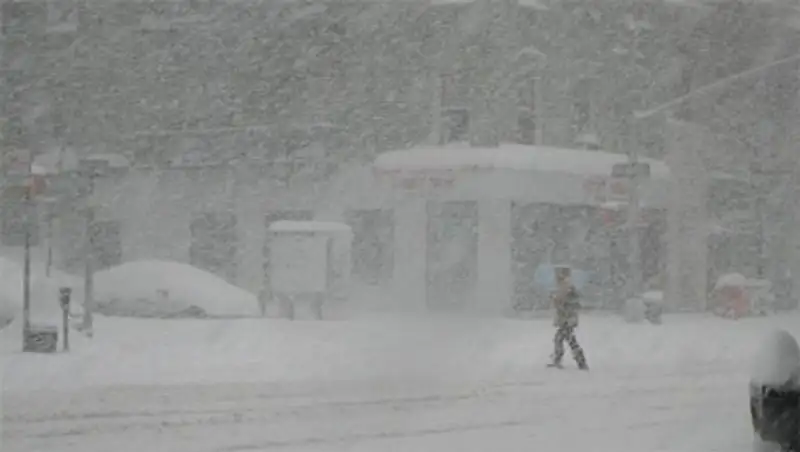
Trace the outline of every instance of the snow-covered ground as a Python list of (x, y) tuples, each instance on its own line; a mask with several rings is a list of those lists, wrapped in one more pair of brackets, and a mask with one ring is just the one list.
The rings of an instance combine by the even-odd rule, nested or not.
[(453, 318), (385, 317), (337, 322), (297, 322), (261, 320), (134, 320), (98, 318), (95, 340), (76, 340), (71, 354), (52, 356), (21, 355), (17, 330), (2, 331), (5, 376), (4, 451), (85, 451), (106, 450), (191, 451), (278, 450), (329, 451), (484, 451), (488, 449), (555, 451), (747, 451), (751, 442), (747, 404), (747, 382), (752, 356), (767, 332), (779, 327), (800, 335), (800, 316), (794, 315), (733, 321), (701, 316), (667, 316), (665, 325), (627, 324), (615, 317), (585, 316), (579, 333), (593, 369), (590, 373), (546, 369), (552, 331), (549, 322)]

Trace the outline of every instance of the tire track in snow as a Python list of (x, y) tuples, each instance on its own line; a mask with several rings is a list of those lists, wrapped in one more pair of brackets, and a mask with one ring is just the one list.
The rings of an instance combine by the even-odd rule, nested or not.
[[(685, 388), (686, 374), (641, 381), (641, 378), (614, 378), (615, 385), (596, 385), (597, 381), (578, 378), (565, 381), (541, 380), (499, 383), (460, 393), (340, 400), (321, 400), (297, 403), (271, 403), (263, 404), (264, 399), (257, 394), (241, 394), (240, 399), (225, 407), (190, 410), (183, 410), (170, 408), (146, 411), (97, 411), (86, 413), (63, 413), (42, 417), (6, 416), (5, 434), (8, 439), (27, 438), (52, 439), (62, 437), (79, 437), (89, 435), (108, 435), (136, 432), (160, 432), (207, 427), (219, 428), (227, 426), (267, 425), (291, 420), (316, 421), (340, 417), (369, 417), (376, 412), (390, 413), (394, 416), (412, 418), (439, 409), (469, 408), (469, 404), (492, 404), (505, 403), (522, 398), (533, 398), (539, 405), (563, 399), (567, 393), (569, 399), (598, 401), (623, 397), (643, 398), (653, 394), (662, 399), (667, 394), (675, 396), (685, 393), (695, 393), (711, 386), (719, 387), (719, 375), (690, 377), (696, 384)], [(433, 435), (440, 428), (444, 434), (452, 429), (503, 428), (522, 424), (527, 421), (513, 419), (496, 422), (469, 424), (465, 426), (429, 428), (420, 434)], [(696, 386), (697, 378), (714, 379), (704, 385)], [(634, 382), (639, 382), (635, 387), (625, 387)], [(368, 433), (380, 436), (384, 434)]]
[[(28, 414), (30, 402), (40, 396), (47, 398), (60, 393), (26, 394), (20, 396), (13, 394), (5, 396), (6, 411), (3, 420), (9, 423), (33, 423), (60, 420), (101, 419), (117, 419), (159, 415), (163, 416), (190, 415), (205, 413), (226, 413), (241, 406), (243, 400), (265, 402), (300, 408), (327, 406), (336, 407), (382, 405), (397, 403), (421, 403), (441, 401), (456, 401), (516, 388), (521, 389), (544, 388), (551, 391), (563, 383), (584, 385), (586, 379), (565, 381), (559, 377), (530, 380), (506, 381), (471, 385), (466, 390), (434, 393), (428, 392), (412, 395), (372, 397), (331, 397), (324, 386), (320, 389), (296, 393), (264, 392), (259, 384), (242, 385), (245, 390), (223, 396), (223, 391), (239, 384), (164, 386), (132, 386), (121, 388), (104, 388), (97, 391), (83, 391), (83, 397), (70, 392), (66, 409), (54, 413), (52, 404), (48, 403), (44, 408), (44, 414)], [(731, 380), (731, 375), (717, 372), (695, 371), (663, 374), (657, 376), (636, 374), (611, 377), (608, 381), (620, 386), (631, 382), (652, 381), (681, 381), (703, 379), (712, 379), (716, 382), (721, 377)], [(136, 391), (136, 404), (155, 398), (157, 408), (126, 410), (92, 411), (81, 412), (77, 403), (90, 402), (90, 408), (107, 402), (114, 403), (105, 391), (126, 392)], [(210, 409), (207, 403), (201, 403), (202, 407), (194, 409), (163, 407), (184, 402), (173, 396), (178, 393), (188, 394), (191, 402), (199, 403), (211, 388), (211, 402), (223, 407)], [(598, 383), (592, 374), (578, 374), (568, 371), (562, 371), (575, 378), (588, 377), (590, 382)], [(103, 399), (103, 403), (93, 400), (99, 397)], [(8, 414), (19, 410), (23, 414)], [(366, 392), (359, 389), (358, 394)], [(387, 392), (398, 392), (391, 389)]]

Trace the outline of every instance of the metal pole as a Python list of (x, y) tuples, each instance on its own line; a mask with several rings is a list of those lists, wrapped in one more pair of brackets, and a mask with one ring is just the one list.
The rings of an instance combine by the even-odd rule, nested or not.
[[(0, 144), (3, 148), (1, 157), (5, 162), (11, 150), (27, 147), (27, 130), (23, 120), (22, 103), (24, 99), (23, 93), (28, 86), (22, 81), (31, 76), (28, 70), (30, 66), (29, 54), (31, 37), (25, 24), (25, 16), (24, 5), (7, 0), (0, 2), (0, 21), (3, 29), (0, 43), (3, 47), (2, 57), (3, 87), (4, 95), (2, 109), (5, 130), (0, 131)], [(32, 154), (29, 149), (25, 192), (23, 196), (24, 259), (23, 274), (23, 326), (22, 330), (23, 352), (25, 348), (25, 339), (30, 328), (30, 243), (30, 212), (31, 196), (29, 183), (32, 172)], [(21, 62), (22, 68), (13, 68), (9, 62), (16, 59)], [(4, 172), (7, 176), (8, 169), (4, 167)]]
[(643, 275), (642, 276), (639, 225), (641, 215), (639, 189), (638, 150), (634, 140), (630, 140), (632, 143), (628, 154), (629, 162), (632, 172), (630, 176), (630, 184), (628, 196), (628, 201), (627, 230), (630, 247), (629, 254), (629, 269), (628, 296), (636, 296), (641, 290)]
[(68, 309), (62, 309), (62, 319), (63, 341), (63, 350), (68, 352), (70, 347), (69, 342), (69, 313)]
[(765, 231), (765, 222), (764, 207), (765, 199), (762, 189), (761, 183), (763, 174), (759, 168), (753, 168), (751, 178), (751, 187), (755, 192), (754, 207), (756, 219), (756, 234), (757, 238), (756, 263), (756, 274), (759, 279), (763, 279), (765, 274), (765, 246), (764, 244), (766, 236)]
[(534, 112), (535, 128), (534, 143), (536, 146), (540, 146), (544, 145), (544, 125), (545, 111), (543, 101), (543, 90), (544, 78), (540, 76), (535, 79), (534, 86), (534, 91), (533, 95), (534, 99)]
[(31, 212), (32, 156), (29, 152), (28, 173), (25, 190), (24, 203), (24, 257), (23, 280), (23, 349), (30, 327), (31, 293), (31, 229), (32, 217)]
[(51, 273), (51, 269), (53, 257), (52, 246), (52, 217), (48, 214), (47, 227), (47, 240), (48, 244), (47, 246), (46, 269), (46, 277), (50, 277)]
[[(638, 128), (636, 122), (631, 120), (627, 131), (628, 137), (628, 158), (631, 171), (628, 198), (627, 232), (630, 246), (628, 259), (629, 267), (628, 296), (637, 296), (641, 291), (643, 278), (641, 264), (640, 236), (638, 224), (641, 218), (640, 207), (639, 187), (640, 183), (639, 176), (639, 145), (636, 132)], [(629, 53), (631, 65), (635, 65), (635, 61), (638, 50), (639, 30), (635, 28), (632, 49)]]
[(86, 196), (85, 210), (86, 208), (85, 221), (84, 260), (84, 297), (83, 310), (82, 329), (88, 337), (93, 337), (93, 316), (92, 312), (93, 306), (93, 246), (92, 233), (94, 218), (94, 213), (91, 208), (90, 201), (92, 195), (94, 191), (94, 177), (91, 172), (88, 176), (88, 190)]

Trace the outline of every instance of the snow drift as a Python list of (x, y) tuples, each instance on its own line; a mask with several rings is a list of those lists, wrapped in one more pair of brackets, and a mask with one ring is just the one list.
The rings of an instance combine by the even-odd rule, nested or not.
[(98, 312), (107, 315), (135, 317), (235, 317), (260, 315), (256, 296), (242, 289), (232, 285), (212, 274), (186, 264), (174, 262), (151, 260), (145, 260), (127, 263), (95, 274), (95, 297)]
[[(552, 351), (552, 327), (549, 319), (522, 322), (514, 320), (393, 313), (347, 321), (295, 322), (254, 319), (213, 319), (198, 321), (153, 319), (105, 318), (96, 320), (94, 340), (75, 334), (71, 353), (52, 356), (19, 353), (19, 331), (0, 331), (0, 352), (5, 345), (7, 365), (3, 383), (6, 393), (121, 385), (216, 384), (223, 383), (292, 384), (343, 382), (381, 386), (381, 382), (440, 384), (481, 383), (491, 381), (520, 381), (526, 387), (547, 390), (545, 365)], [(800, 334), (800, 314), (749, 319), (734, 324), (695, 314), (672, 316), (664, 329), (624, 323), (616, 316), (587, 314), (581, 321), (580, 338), (589, 345), (596, 368), (591, 375), (560, 374), (554, 379), (587, 382), (597, 377), (610, 374), (624, 378), (643, 372), (670, 375), (684, 382), (715, 368), (714, 377), (737, 383), (749, 377), (749, 366), (765, 330), (783, 328), (795, 334)], [(698, 419), (707, 419), (707, 412), (699, 409)], [(688, 393), (686, 403), (694, 403), (695, 394)], [(626, 379), (613, 384), (625, 389)]]

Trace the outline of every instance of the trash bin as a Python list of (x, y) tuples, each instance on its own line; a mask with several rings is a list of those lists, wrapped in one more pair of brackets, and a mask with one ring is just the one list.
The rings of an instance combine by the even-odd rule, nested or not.
[(794, 337), (784, 331), (778, 331), (772, 335), (758, 353), (756, 364), (750, 384), (750, 411), (754, 433), (754, 452), (800, 452), (800, 349)]

